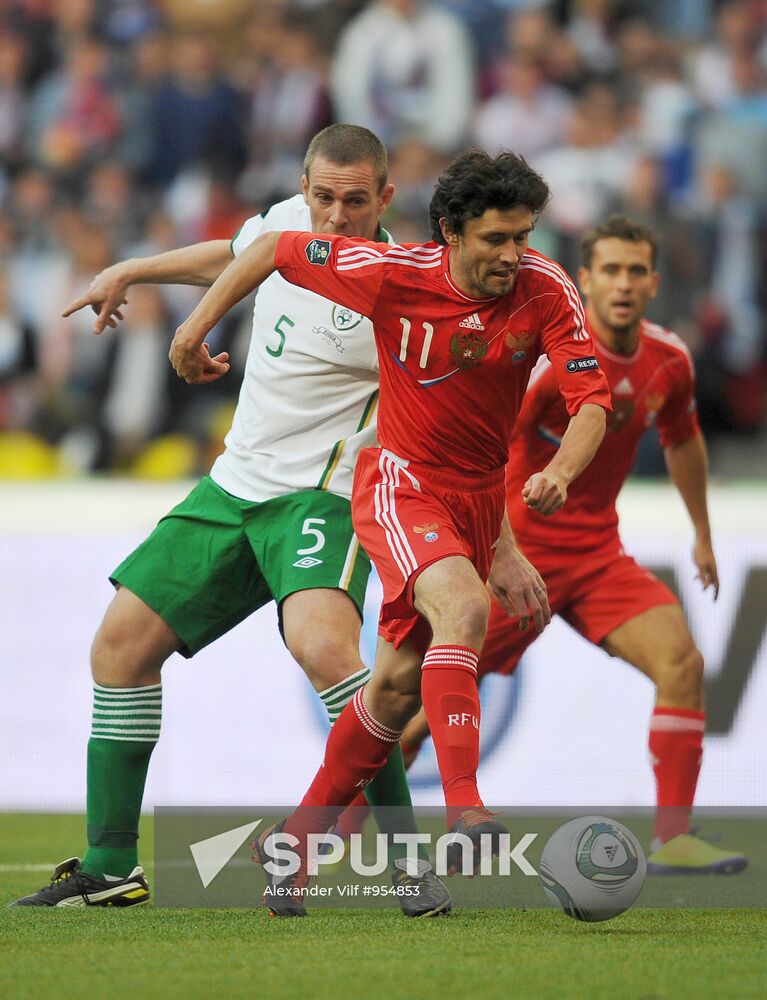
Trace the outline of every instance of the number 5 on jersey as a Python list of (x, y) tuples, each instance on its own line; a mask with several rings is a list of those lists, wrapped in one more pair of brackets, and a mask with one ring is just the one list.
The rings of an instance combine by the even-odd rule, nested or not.
[(283, 328), (283, 324), (287, 324), (290, 327), (294, 327), (295, 323), (290, 318), (283, 314), (274, 326), (274, 330), (280, 337), (278, 348), (272, 348), (267, 345), (265, 348), (268, 354), (275, 358), (280, 357), (284, 349), (286, 337), (286, 332)]
[(314, 558), (314, 554), (320, 551), (324, 548), (326, 541), (323, 531), (318, 526), (326, 525), (326, 518), (311, 518), (304, 519), (301, 536), (309, 536), (313, 538), (313, 543), (305, 547), (296, 549), (296, 553), (300, 558), (293, 565), (299, 568), (308, 568), (321, 564), (322, 560)]

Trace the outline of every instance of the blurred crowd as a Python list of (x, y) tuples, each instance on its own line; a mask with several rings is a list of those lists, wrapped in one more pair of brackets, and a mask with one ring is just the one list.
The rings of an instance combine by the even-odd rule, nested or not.
[(232, 352), (235, 371), (214, 385), (191, 390), (174, 378), (166, 359), (169, 338), (201, 294), (198, 289), (142, 286), (131, 290), (122, 331), (93, 337), (90, 313), (62, 321), (60, 311), (109, 262), (202, 240), (231, 237), (245, 218), (298, 190), (303, 153), (310, 135), (335, 120), (370, 126), (387, 143), (397, 195), (385, 224), (402, 243), (428, 238), (428, 205), (435, 177), (454, 152), (469, 143), (521, 152), (547, 179), (554, 194), (533, 243), (575, 273), (580, 233), (612, 211), (623, 211), (655, 230), (661, 241), (661, 290), (650, 315), (685, 338), (696, 358), (702, 423), (709, 437), (760, 432), (767, 410), (766, 288), (767, 224), (767, 0), (392, 0), (0, 0), (0, 476), (30, 440), (29, 468), (164, 475), (200, 471), (218, 449), (235, 403), (249, 331), (249, 308), (237, 310), (215, 332), (214, 347)]

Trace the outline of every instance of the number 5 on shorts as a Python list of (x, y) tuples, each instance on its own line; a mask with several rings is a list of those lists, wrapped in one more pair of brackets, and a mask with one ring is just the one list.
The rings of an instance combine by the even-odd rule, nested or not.
[(314, 544), (308, 547), (295, 550), (299, 556), (310, 555), (319, 551), (324, 547), (326, 539), (324, 534), (316, 525), (326, 525), (326, 519), (322, 518), (306, 518), (303, 523), (301, 534), (313, 536), (315, 540)]

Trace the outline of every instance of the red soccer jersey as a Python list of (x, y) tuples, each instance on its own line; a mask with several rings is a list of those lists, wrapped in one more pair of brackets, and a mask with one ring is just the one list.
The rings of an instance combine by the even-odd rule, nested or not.
[(562, 268), (534, 250), (524, 255), (512, 293), (501, 298), (474, 299), (459, 291), (449, 276), (449, 249), (436, 244), (393, 246), (339, 237), (287, 232), (281, 235), (275, 257), (283, 277), (371, 318), (374, 324), (380, 367), (378, 438), (382, 446), (401, 458), (429, 466), (448, 468), (470, 475), (496, 470), (507, 462), (509, 435), (523, 398), (529, 375), (541, 352), (548, 355), (568, 412), (575, 413), (585, 401), (610, 408), (608, 386), (596, 363), (578, 294)]
[(550, 367), (543, 362), (533, 374), (512, 439), (507, 470), (507, 504), (513, 530), (522, 543), (593, 550), (612, 541), (618, 545), (616, 499), (633, 464), (640, 439), (646, 428), (656, 421), (663, 446), (682, 443), (699, 431), (694, 396), (694, 373), (690, 355), (681, 338), (657, 325), (642, 321), (637, 351), (630, 357), (615, 355), (594, 339), (599, 363), (608, 380), (612, 395), (613, 412), (608, 416), (606, 435), (591, 463), (570, 486), (565, 506), (549, 518), (528, 509), (521, 498), (521, 490), (528, 477), (545, 466), (554, 453), (568, 424), (568, 415), (558, 395), (556, 379)]

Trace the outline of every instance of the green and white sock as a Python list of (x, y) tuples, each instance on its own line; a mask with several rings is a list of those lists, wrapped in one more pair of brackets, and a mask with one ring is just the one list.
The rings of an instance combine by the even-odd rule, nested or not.
[(336, 722), (341, 712), (357, 691), (367, 683), (372, 675), (368, 667), (363, 668), (329, 688), (319, 693), (320, 699), (326, 707), (331, 725)]
[(83, 872), (98, 877), (127, 877), (138, 862), (137, 848), (139, 818), (150, 758), (160, 734), (162, 707), (162, 683), (143, 687), (113, 688), (94, 684), (94, 700), (91, 736), (88, 745), (87, 783), (87, 820), (88, 846), (82, 865)]
[[(412, 803), (401, 749), (397, 744), (390, 754), (387, 762), (363, 792), (381, 832), (389, 834), (397, 833), (417, 833), (418, 829), (412, 807)], [(342, 710), (360, 688), (364, 687), (371, 677), (371, 671), (366, 667), (318, 694), (327, 709), (331, 725), (337, 720)], [(407, 856), (407, 846), (389, 843), (389, 853), (392, 860)], [(424, 848), (419, 845), (419, 856), (429, 859)]]

